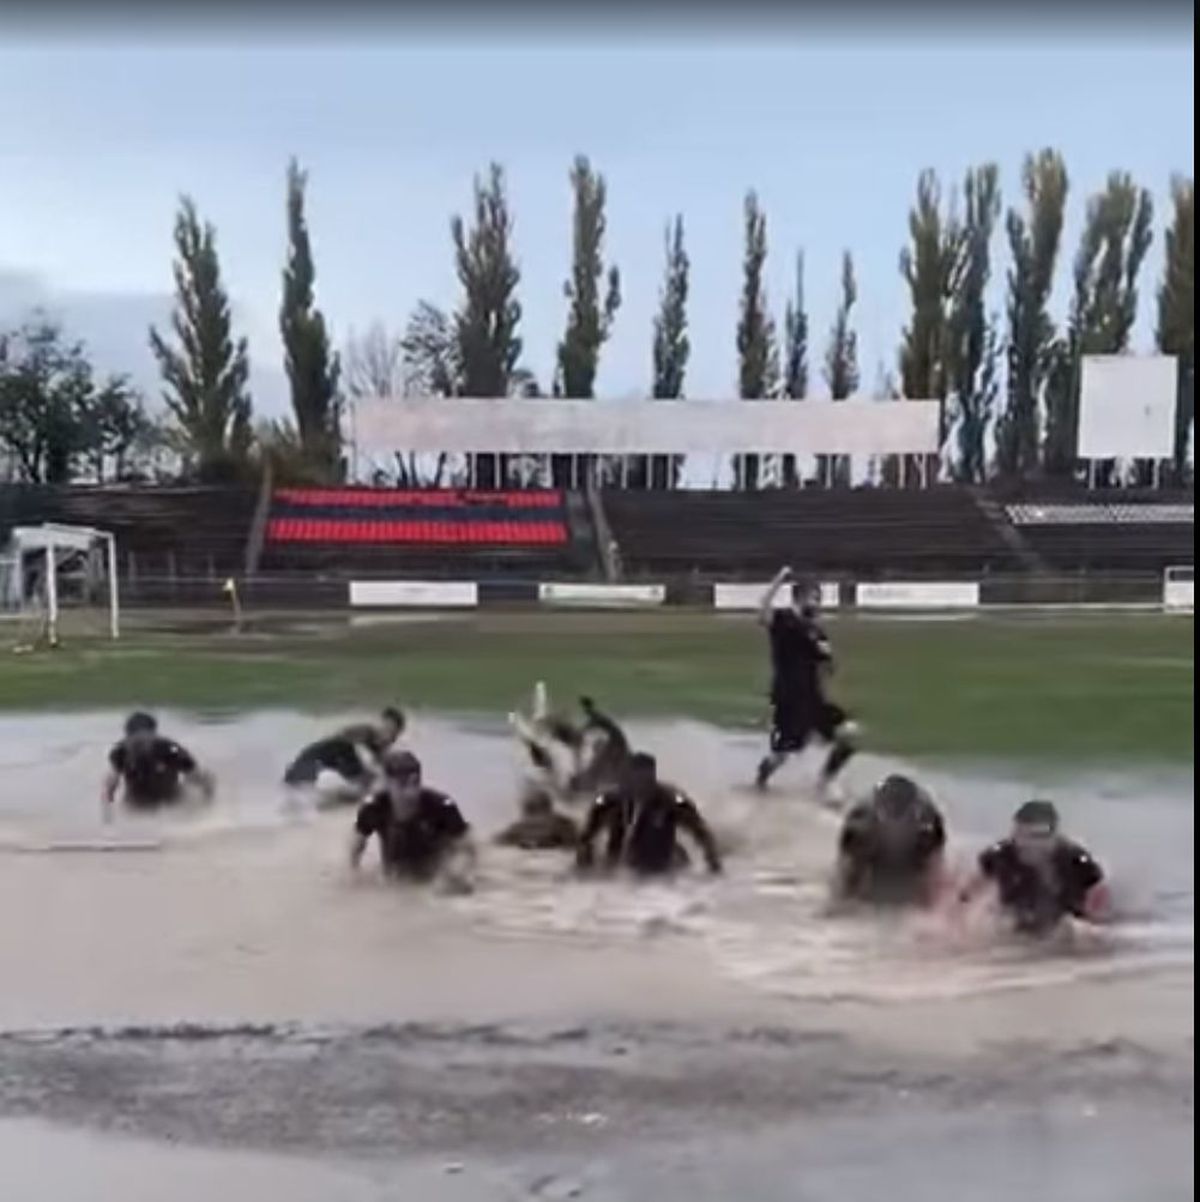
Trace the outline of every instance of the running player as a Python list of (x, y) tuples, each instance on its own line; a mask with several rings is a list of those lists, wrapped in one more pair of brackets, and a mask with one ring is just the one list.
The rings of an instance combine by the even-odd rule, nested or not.
[(125, 804), (138, 809), (151, 809), (177, 802), (187, 797), (186, 786), (191, 785), (203, 800), (210, 800), (216, 787), (212, 774), (199, 767), (190, 753), (178, 743), (160, 736), (156, 719), (148, 713), (137, 710), (126, 719), (123, 738), (109, 752), (109, 769), (102, 786), (102, 809), (106, 820), (110, 817), (118, 790), (123, 783)]
[(864, 901), (876, 904), (928, 904), (935, 900), (942, 881), (942, 859), (946, 837), (943, 819), (929, 794), (910, 778), (893, 773), (878, 784), (869, 799), (854, 806), (847, 814), (840, 834), (834, 891), (836, 899)]
[(497, 835), (494, 840), (498, 845), (515, 847), (524, 850), (573, 849), (578, 841), (578, 828), (572, 819), (554, 808), (553, 798), (544, 790), (531, 781), (523, 798), (520, 817)]
[(643, 752), (631, 754), (621, 784), (602, 793), (594, 802), (579, 841), (576, 865), (587, 869), (594, 864), (593, 844), (602, 835), (607, 835), (603, 861), (608, 868), (625, 866), (642, 875), (666, 874), (689, 863), (687, 853), (678, 841), (679, 831), (686, 831), (697, 843), (711, 872), (720, 873), (722, 865), (714, 837), (693, 802), (684, 793), (658, 780), (655, 757)]
[(813, 587), (794, 584), (791, 605), (775, 608), (775, 600), (783, 585), (793, 580), (791, 569), (785, 566), (777, 573), (762, 598), (759, 619), (769, 632), (772, 669), (771, 693), (772, 719), (769, 754), (759, 763), (756, 779), (757, 787), (762, 790), (789, 755), (802, 750), (814, 734), (820, 736), (830, 747), (818, 780), (821, 797), (828, 797), (832, 781), (857, 749), (852, 740), (856, 729), (846, 712), (827, 698), (824, 683), (833, 666), (831, 644), (816, 620), (820, 597)]
[(392, 750), (383, 757), (383, 787), (357, 811), (350, 856), (351, 867), (357, 870), (371, 835), (379, 839), (381, 860), (386, 876), (426, 882), (438, 879), (444, 887), (460, 892), (471, 890), (470, 872), (476, 859), (470, 828), (455, 802), (445, 793), (423, 786), (421, 764), (410, 751)]
[(1011, 834), (985, 850), (979, 857), (977, 874), (961, 891), (960, 899), (964, 904), (990, 885), (995, 888), (999, 903), (1021, 934), (1041, 935), (1053, 930), (1066, 915), (1094, 922), (1103, 921), (1109, 913), (1110, 899), (1102, 868), (1082, 846), (1064, 837), (1059, 831), (1059, 816), (1052, 802), (1032, 799), (1015, 812)]

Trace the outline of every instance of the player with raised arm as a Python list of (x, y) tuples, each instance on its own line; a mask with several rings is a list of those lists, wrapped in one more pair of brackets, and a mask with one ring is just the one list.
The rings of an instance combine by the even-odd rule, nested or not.
[[(795, 583), (791, 568), (785, 567), (778, 572), (763, 595), (758, 619), (768, 632), (772, 671), (770, 693), (772, 716), (769, 753), (759, 764), (755, 785), (762, 790), (790, 755), (803, 749), (814, 734), (820, 736), (830, 747), (820, 775), (819, 788), (822, 798), (828, 798), (833, 779), (857, 750), (853, 740), (856, 728), (845, 711), (826, 697), (826, 680), (834, 665), (829, 639), (816, 620), (820, 596), (814, 586)], [(776, 598), (785, 584), (792, 584), (791, 604), (776, 608)]]

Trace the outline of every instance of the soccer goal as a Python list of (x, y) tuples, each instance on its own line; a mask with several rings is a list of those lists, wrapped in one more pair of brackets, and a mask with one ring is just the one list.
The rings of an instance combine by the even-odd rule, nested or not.
[(1182, 613), (1194, 613), (1194, 565), (1169, 566), (1164, 570), (1162, 603), (1164, 611)]
[(16, 641), (22, 646), (57, 645), (64, 630), (85, 636), (103, 634), (113, 639), (120, 637), (119, 591), (115, 536), (109, 532), (87, 527), (50, 524), (14, 527), (0, 556), (0, 611), (15, 624)]

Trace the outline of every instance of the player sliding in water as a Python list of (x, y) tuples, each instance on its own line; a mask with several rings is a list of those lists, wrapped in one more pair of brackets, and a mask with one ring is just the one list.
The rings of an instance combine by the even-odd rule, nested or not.
[(607, 836), (603, 858), (606, 868), (627, 867), (641, 875), (663, 875), (687, 865), (690, 860), (677, 835), (684, 830), (697, 842), (711, 873), (720, 873), (722, 866), (715, 839), (693, 801), (676, 788), (658, 780), (655, 757), (641, 752), (630, 755), (620, 784), (603, 792), (592, 805), (577, 850), (577, 866), (585, 870), (594, 864), (593, 844), (602, 834)]
[(613, 719), (598, 708), (592, 698), (584, 696), (579, 701), (584, 720), (579, 726), (564, 717), (550, 713), (548, 695), (544, 682), (537, 682), (532, 713), (530, 718), (515, 712), (509, 715), (509, 721), (528, 754), (531, 770), (524, 789), (527, 797), (540, 790), (553, 802), (575, 800), (594, 795), (598, 791), (616, 783), (630, 754), (629, 743), (622, 729)]
[(102, 786), (102, 812), (106, 821), (111, 818), (118, 790), (123, 783), (125, 804), (136, 809), (154, 809), (187, 799), (189, 785), (202, 800), (211, 800), (215, 785), (212, 775), (198, 766), (192, 755), (178, 743), (159, 736), (156, 718), (139, 710), (126, 719), (123, 739), (113, 746), (109, 754), (109, 769)]
[(1083, 847), (1060, 834), (1058, 812), (1051, 802), (1032, 799), (1015, 812), (1011, 834), (988, 848), (979, 856), (977, 873), (961, 891), (960, 901), (965, 904), (989, 887), (994, 887), (998, 903), (1019, 933), (1031, 935), (1049, 934), (1068, 915), (1091, 922), (1104, 922), (1110, 915), (1110, 898), (1101, 867)]
[(442, 792), (423, 786), (421, 764), (411, 752), (393, 749), (382, 758), (383, 787), (358, 809), (351, 846), (350, 863), (357, 870), (371, 835), (378, 837), (385, 876), (419, 882), (437, 881), (446, 892), (470, 892), (475, 853), (469, 826), (455, 802)]
[(829, 801), (833, 780), (857, 749), (852, 741), (856, 729), (846, 712), (827, 698), (824, 683), (833, 666), (832, 651), (828, 638), (817, 622), (819, 592), (810, 585), (793, 584), (791, 605), (775, 609), (775, 599), (783, 585), (793, 581), (791, 568), (781, 568), (764, 594), (758, 618), (769, 632), (772, 672), (771, 690), (772, 722), (769, 754), (759, 763), (755, 785), (762, 790), (790, 754), (801, 751), (815, 733), (831, 746), (819, 777), (818, 788), (822, 800)]
[(294, 789), (304, 789), (315, 793), (318, 804), (354, 803), (362, 800), (374, 781), (379, 760), (403, 733), (406, 724), (404, 714), (394, 706), (383, 710), (378, 724), (357, 724), (345, 728), (336, 734), (313, 743), (303, 749), (284, 773), (284, 783)]
[(943, 858), (946, 836), (943, 818), (926, 790), (904, 775), (892, 774), (878, 784), (868, 800), (856, 804), (845, 816), (839, 840), (834, 887), (834, 902), (862, 902), (887, 905), (930, 905), (938, 899), (943, 885)]

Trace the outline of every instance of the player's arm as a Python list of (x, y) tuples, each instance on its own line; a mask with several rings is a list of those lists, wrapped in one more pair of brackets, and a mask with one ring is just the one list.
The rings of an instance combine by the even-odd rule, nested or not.
[(378, 824), (376, 816), (377, 810), (374, 802), (369, 802), (359, 807), (349, 845), (349, 863), (352, 870), (358, 870), (370, 836), (378, 831)]
[(993, 846), (980, 854), (976, 867), (959, 890), (958, 900), (961, 905), (969, 904), (990, 887), (995, 875), (997, 850)]
[(576, 854), (576, 865), (580, 868), (589, 868), (594, 862), (594, 844), (608, 820), (610, 807), (606, 797), (602, 795), (597, 797), (589, 811), (584, 827), (579, 837)]
[(763, 626), (770, 626), (774, 610), (774, 601), (779, 591), (792, 577), (792, 571), (790, 567), (784, 565), (775, 575), (764, 594), (760, 604), (758, 619)]
[(678, 794), (677, 801), (679, 823), (691, 836), (701, 849), (710, 872), (719, 874), (722, 870), (722, 864), (714, 836), (694, 803), (683, 794)]
[(442, 857), (439, 872), (439, 886), (445, 893), (470, 893), (473, 889), (473, 879), (477, 861), (477, 849), (470, 826), (453, 800), (446, 796), (442, 802), (438, 824), (447, 841), (446, 849)]
[(1104, 923), (1112, 917), (1112, 899), (1110, 890), (1099, 865), (1086, 851), (1080, 848), (1076, 854), (1073, 869), (1083, 892), (1077, 916), (1096, 923)]
[(171, 743), (170, 754), (173, 765), (183, 779), (196, 788), (205, 800), (210, 800), (215, 790), (215, 778), (211, 772), (201, 767), (188, 750), (176, 743)]
[(117, 769), (110, 766), (103, 779), (101, 793), (102, 815), (106, 822), (111, 818), (121, 777)]
[(607, 738), (617, 745), (623, 746), (627, 744), (626, 738), (621, 728), (613, 719), (598, 708), (592, 698), (585, 696), (579, 699), (580, 705), (588, 720), (589, 725), (603, 732)]

